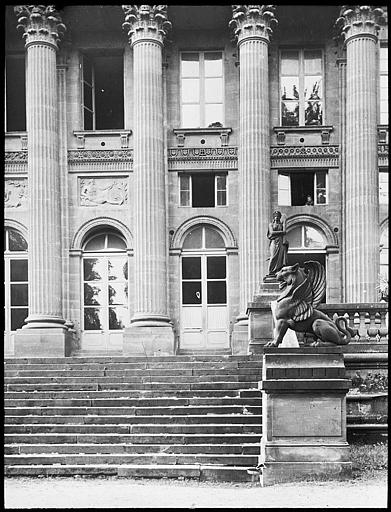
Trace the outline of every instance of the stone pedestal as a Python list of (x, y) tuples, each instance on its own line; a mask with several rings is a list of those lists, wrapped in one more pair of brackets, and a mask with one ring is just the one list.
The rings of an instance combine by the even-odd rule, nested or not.
[(124, 329), (123, 340), (123, 355), (152, 356), (159, 356), (174, 355), (175, 351), (174, 350), (175, 345), (174, 341), (174, 333), (171, 325), (164, 327), (149, 327), (145, 326), (141, 327), (133, 326)]
[(240, 321), (234, 324), (232, 334), (231, 343), (232, 355), (245, 355), (249, 354), (249, 324), (248, 319)]
[(73, 331), (69, 331), (66, 327), (62, 328), (51, 328), (19, 329), (16, 331), (14, 347), (14, 357), (66, 357), (71, 356), (73, 352), (77, 348), (77, 340)]
[(261, 283), (258, 293), (253, 297), (253, 301), (248, 303), (247, 313), (249, 318), (248, 334), (249, 342), (249, 353), (262, 353), (264, 345), (273, 339), (273, 332), (274, 326), (271, 306), (271, 302), (277, 299), (280, 293), (278, 281)]
[(351, 472), (350, 451), (346, 438), (346, 397), (351, 381), (345, 378), (345, 370), (342, 347), (335, 347), (282, 349), (278, 348), (264, 348), (263, 365), (263, 377), (259, 387), (262, 391), (263, 423), (263, 434), (261, 442), (260, 469), (260, 481), (263, 486), (315, 478), (332, 478), (348, 476)]

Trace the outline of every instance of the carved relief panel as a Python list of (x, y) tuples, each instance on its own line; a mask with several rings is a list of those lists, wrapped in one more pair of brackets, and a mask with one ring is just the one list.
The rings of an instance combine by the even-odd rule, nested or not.
[(20, 207), (27, 206), (27, 178), (19, 178), (21, 179), (13, 178), (15, 179), (5, 180), (4, 196), (4, 200), (5, 208), (15, 208)]
[(79, 178), (79, 202), (80, 206), (109, 206), (107, 205), (121, 206), (128, 203), (128, 189), (127, 178), (117, 177), (111, 178)]

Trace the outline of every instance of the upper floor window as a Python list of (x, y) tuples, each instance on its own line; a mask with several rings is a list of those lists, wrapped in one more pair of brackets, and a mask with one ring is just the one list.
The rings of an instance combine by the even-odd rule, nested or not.
[(17, 131), (26, 131), (26, 98), (25, 75), (25, 58), (24, 54), (20, 54), (16, 55), (10, 55), (6, 56), (5, 75), (5, 126), (6, 132)]
[(327, 184), (328, 176), (327, 171), (321, 170), (319, 171), (307, 171), (303, 172), (291, 171), (280, 171), (278, 174), (278, 205), (301, 206), (323, 205), (328, 203), (328, 188)]
[(81, 62), (82, 108), (84, 127), (85, 130), (124, 129), (124, 97), (123, 54), (116, 52), (111, 54), (83, 54)]
[(280, 56), (280, 79), (281, 101), (281, 126), (294, 126), (323, 125), (323, 59), (321, 50), (282, 50)]
[(204, 52), (182, 52), (181, 57), (181, 123), (182, 127), (191, 128), (208, 127), (216, 123), (224, 124), (224, 93), (223, 66), (222, 51), (206, 51)]
[(204, 207), (227, 206), (227, 174), (201, 173), (196, 173), (194, 174), (184, 174), (179, 176), (180, 190), (180, 206), (199, 207)]
[(388, 124), (388, 46), (381, 46), (379, 50), (380, 58), (379, 66), (380, 74), (379, 80), (380, 84), (380, 88), (379, 92), (380, 96), (380, 124)]
[(379, 174), (379, 203), (382, 204), (388, 204), (388, 194), (389, 196), (388, 187), (388, 181), (389, 183), (388, 174), (388, 169), (381, 168)]

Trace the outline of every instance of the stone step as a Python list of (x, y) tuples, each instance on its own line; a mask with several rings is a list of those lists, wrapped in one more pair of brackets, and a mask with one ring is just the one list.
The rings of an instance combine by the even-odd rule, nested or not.
[(143, 465), (133, 464), (128, 464), (119, 466), (106, 464), (74, 465), (65, 464), (53, 465), (37, 465), (32, 466), (26, 465), (10, 466), (6, 467), (4, 472), (6, 476), (72, 476), (77, 475), (96, 476), (101, 475), (122, 477), (125, 478), (177, 478), (194, 479), (200, 481), (250, 482), (259, 481), (259, 477), (255, 477), (253, 473), (248, 472), (246, 467), (234, 466), (226, 466), (195, 464), (191, 465), (181, 465), (147, 464)]
[(128, 363), (159, 362), (173, 362), (179, 364), (188, 361), (200, 362), (243, 361), (262, 361), (262, 356), (258, 355), (197, 355), (179, 355), (175, 356), (155, 356), (151, 357), (139, 356), (121, 356), (75, 357), (37, 357), (5, 358), (5, 364), (50, 364), (97, 363), (119, 363), (124, 362)]
[(153, 434), (146, 433), (138, 434), (117, 434), (107, 433), (85, 434), (71, 434), (67, 433), (59, 434), (45, 433), (35, 434), (26, 433), (22, 434), (4, 434), (4, 440), (6, 444), (49, 444), (68, 443), (73, 444), (77, 443), (88, 444), (127, 444), (138, 445), (151, 444), (155, 445), (171, 443), (176, 445), (185, 446), (193, 444), (220, 444), (228, 448), (228, 445), (260, 443), (261, 437), (260, 433), (254, 434), (232, 433), (215, 435), (187, 434), (169, 434), (165, 433)]
[(244, 466), (256, 466), (258, 462), (258, 455), (224, 454), (162, 454), (158, 453), (138, 454), (117, 453), (113, 454), (61, 454), (44, 453), (38, 454), (4, 455), (4, 465), (31, 465), (66, 464), (70, 465), (75, 464), (114, 464), (118, 465), (127, 464), (188, 464), (214, 464)]
[(58, 372), (48, 376), (44, 374), (33, 376), (12, 376), (4, 377), (4, 384), (13, 384), (56, 383), (71, 384), (82, 383), (82, 384), (91, 382), (92, 380), (96, 383), (105, 383), (110, 382), (114, 383), (145, 384), (152, 384), (163, 385), (167, 383), (174, 384), (212, 383), (223, 382), (253, 382), (261, 379), (256, 374), (232, 375), (227, 374), (219, 375), (175, 375), (167, 376), (159, 375), (151, 376), (143, 372), (141, 376), (136, 376), (131, 373), (127, 375), (90, 375), (86, 372), (84, 376), (72, 375), (61, 376)]
[(93, 424), (40, 424), (4, 425), (4, 433), (13, 434), (20, 434), (29, 433), (34, 434), (49, 433), (89, 434), (105, 433), (108, 434), (160, 434), (165, 433), (165, 435), (176, 434), (199, 434), (206, 435), (239, 434), (262, 434), (262, 427), (260, 423), (248, 424), (240, 423), (236, 424), (231, 423), (175, 424), (171, 423), (167, 424), (162, 423), (158, 424), (105, 424), (101, 425)]
[(4, 445), (4, 455), (43, 454), (115, 454), (119, 453), (138, 454), (204, 454), (255, 455), (259, 455), (260, 451), (260, 443), (244, 444), (231, 444), (228, 446), (225, 444), (190, 444), (186, 445), (164, 444), (146, 444), (138, 445), (126, 443), (116, 444), (112, 443), (106, 444), (101, 443), (97, 444), (70, 443), (60, 444), (22, 444), (16, 445)]
[[(118, 398), (131, 399), (148, 399), (184, 398), (211, 398), (211, 390), (186, 391), (182, 390), (164, 390), (164, 394), (162, 390), (123, 390), (91, 391), (87, 390), (83, 391), (46, 391), (39, 392), (35, 391), (8, 391), (3, 394), (5, 399), (25, 400), (34, 399), (42, 399), (46, 400), (53, 399), (64, 399), (68, 400), (75, 399), (114, 399)], [(239, 398), (239, 391), (234, 389), (232, 390), (220, 390), (212, 391), (213, 398)]]
[(262, 419), (261, 415), (250, 414), (246, 415), (241, 414), (235, 415), (207, 414), (209, 415), (192, 415), (190, 419), (188, 415), (159, 415), (155, 416), (117, 415), (102, 415), (57, 415), (53, 416), (47, 415), (25, 415), (5, 416), (4, 424), (9, 425), (36, 424), (104, 424), (151, 424), (155, 423), (166, 424), (186, 424), (191, 419), (192, 424), (201, 423), (229, 423), (234, 424), (239, 423), (246, 424), (261, 423)]
[(213, 362), (197, 361), (169, 362), (156, 362), (152, 361), (136, 363), (125, 362), (109, 363), (103, 361), (95, 363), (83, 363), (43, 364), (36, 364), (32, 363), (26, 364), (20, 364), (8, 363), (4, 365), (4, 370), (44, 370), (79, 370), (83, 371), (88, 370), (100, 370), (104, 369), (111, 370), (155, 370), (160, 369), (164, 370), (191, 369), (208, 371), (209, 370), (247, 368), (262, 369), (262, 361), (217, 361)]
[(258, 381), (248, 382), (199, 382), (177, 383), (162, 382), (138, 383), (131, 384), (122, 382), (113, 382), (110, 380), (102, 382), (85, 383), (81, 382), (75, 383), (59, 382), (53, 381), (43, 383), (41, 382), (31, 383), (31, 380), (27, 383), (7, 383), (6, 387), (6, 391), (25, 391), (74, 390), (91, 390), (95, 391), (104, 390), (158, 390), (163, 394), (167, 391), (173, 390), (186, 391), (207, 390), (211, 392), (215, 390), (240, 390), (245, 388), (256, 389), (258, 386)]
[(203, 405), (216, 406), (228, 405), (251, 406), (262, 406), (262, 401), (258, 398), (221, 397), (193, 398), (162, 398), (158, 397), (154, 398), (129, 398), (125, 397), (119, 398), (93, 398), (67, 399), (59, 398), (41, 399), (33, 397), (22, 399), (10, 399), (5, 397), (4, 402), (4, 406), (8, 408), (15, 407), (106, 407), (132, 407), (147, 407), (156, 406), (160, 407), (173, 406), (199, 406)]

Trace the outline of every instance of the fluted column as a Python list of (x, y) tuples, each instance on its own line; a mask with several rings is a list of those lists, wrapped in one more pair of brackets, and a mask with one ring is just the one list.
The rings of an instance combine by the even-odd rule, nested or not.
[(133, 51), (133, 74), (134, 78), (133, 93), (134, 106), (133, 127), (133, 138), (134, 200), (133, 204), (134, 232), (134, 245), (135, 299), (134, 315), (130, 322), (136, 326), (160, 326), (169, 323), (167, 304), (167, 243), (165, 185), (163, 107), (162, 51), (165, 34), (171, 25), (166, 18), (166, 6), (131, 5), (122, 7), (125, 13), (125, 22), (123, 26), (127, 31)]
[(58, 142), (57, 93), (56, 53), (58, 49), (57, 44), (61, 34), (66, 29), (53, 6), (35, 5), (15, 6), (15, 12), (18, 19), (18, 29), (22, 29), (26, 45), (27, 72), (26, 77), (26, 101), (28, 145), (29, 215), (29, 313), (26, 328), (40, 328), (61, 327), (64, 322), (62, 311), (61, 242), (60, 225), (60, 192)]
[(238, 42), (240, 65), (240, 115), (239, 124), (240, 130), (238, 162), (240, 176), (239, 183), (239, 254), (240, 276), (240, 313), (239, 320), (246, 318), (247, 303), (252, 299), (262, 279), (267, 273), (268, 244), (267, 233), (271, 213), (270, 190), (269, 94), (268, 65), (268, 47), (273, 23), (277, 23), (274, 17), (274, 6), (252, 5), (233, 5), (233, 18), (230, 23)]
[(343, 6), (337, 24), (340, 28), (346, 44), (346, 129), (345, 188), (344, 206), (345, 210), (345, 263), (346, 283), (344, 300), (348, 302), (370, 302), (378, 300), (376, 286), (379, 270), (379, 216), (378, 183), (377, 128), (377, 37), (383, 10), (371, 6)]

